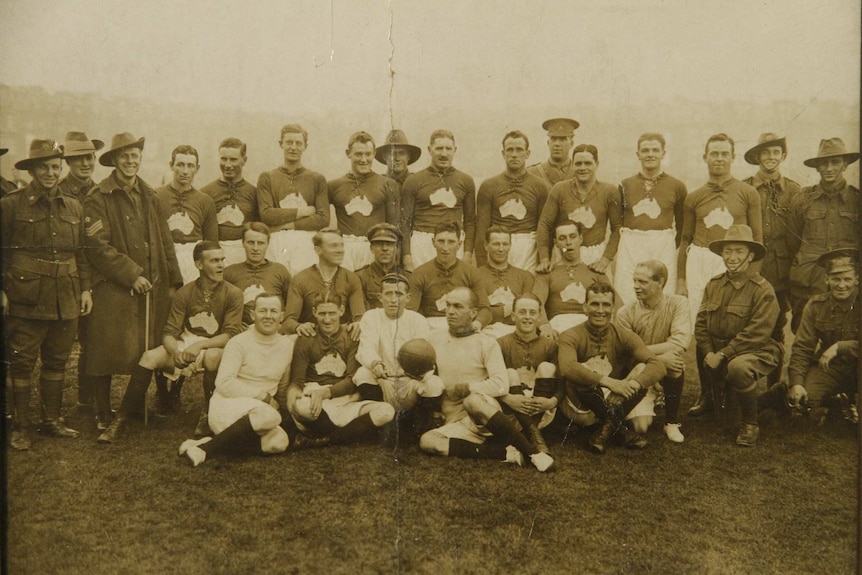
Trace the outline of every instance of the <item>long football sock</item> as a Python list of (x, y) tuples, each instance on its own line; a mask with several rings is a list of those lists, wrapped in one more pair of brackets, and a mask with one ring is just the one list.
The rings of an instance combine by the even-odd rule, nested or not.
[(527, 456), (538, 453), (538, 451), (521, 432), (517, 430), (512, 422), (501, 412), (496, 412), (484, 426), (505, 445), (512, 445), (522, 453)]

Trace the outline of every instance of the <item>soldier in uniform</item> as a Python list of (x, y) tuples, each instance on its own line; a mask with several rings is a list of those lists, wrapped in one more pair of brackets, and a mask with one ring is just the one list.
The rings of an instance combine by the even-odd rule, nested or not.
[(56, 437), (76, 438), (80, 433), (66, 427), (61, 417), (62, 395), (66, 364), (76, 335), (79, 316), (90, 313), (93, 302), (90, 290), (90, 270), (82, 248), (83, 232), (83, 210), (77, 198), (62, 192), (58, 186), (63, 154), (61, 147), (51, 140), (36, 139), (31, 144), (29, 157), (16, 163), (16, 169), (27, 169), (33, 181), (25, 188), (5, 195), (0, 202), (3, 278), (0, 300), (4, 315), (13, 403), (15, 416), (10, 445), (17, 450), (30, 449), (30, 408), (31, 380), (37, 360), (41, 356), (40, 392), (42, 408), (41, 432)]
[(365, 299), (366, 310), (382, 307), (380, 297), (382, 279), (387, 275), (394, 273), (410, 278), (411, 273), (403, 269), (400, 263), (400, 250), (403, 238), (401, 230), (396, 226), (386, 223), (380, 223), (373, 226), (368, 230), (367, 235), (374, 261), (368, 265), (357, 270), (356, 274), (360, 279)]
[[(803, 403), (814, 410), (815, 418), (826, 406), (826, 399), (837, 394), (844, 394), (845, 399), (857, 393), (860, 313), (859, 296), (858, 249), (842, 248), (823, 254), (817, 261), (825, 270), (828, 293), (812, 296), (803, 312), (790, 357), (788, 370), (790, 379), (789, 402), (792, 407)], [(783, 398), (773, 397), (775, 403)]]
[(843, 247), (858, 248), (859, 229), (858, 224), (859, 190), (846, 181), (844, 173), (848, 165), (858, 160), (861, 154), (848, 152), (840, 137), (821, 140), (817, 156), (803, 161), (806, 166), (814, 168), (820, 173), (821, 179), (817, 185), (806, 188), (791, 202), (790, 239), (793, 243), (790, 253), (795, 254), (790, 271), (790, 300), (792, 312), (791, 328), (795, 332), (798, 328), (805, 304), (810, 297), (827, 292), (824, 269), (816, 265), (817, 259), (826, 252)]
[(192, 253), (196, 244), (201, 241), (219, 241), (219, 231), (215, 204), (212, 198), (193, 187), (193, 181), (199, 167), (199, 157), (196, 149), (188, 145), (179, 145), (172, 151), (170, 165), (173, 175), (172, 182), (155, 190), (155, 194), (168, 218), (167, 222), (173, 238), (175, 251), (182, 275), (184, 284), (195, 280), (198, 274)]
[(375, 154), (377, 161), (387, 166), (387, 176), (397, 182), (402, 188), (406, 179), (411, 173), (408, 166), (416, 162), (421, 157), (421, 148), (409, 144), (406, 135), (402, 130), (394, 129), (387, 136), (384, 144), (377, 148)]
[[(18, 189), (18, 187), (16, 183), (6, 179), (5, 177), (0, 176), (0, 197), (1, 197)], [(0, 156), (4, 155), (9, 152), (8, 148), (0, 148)]]
[(345, 256), (342, 264), (346, 269), (354, 271), (371, 263), (372, 257), (366, 235), (369, 229), (375, 225), (383, 222), (401, 226), (400, 190), (395, 181), (387, 177), (373, 172), (372, 168), (375, 149), (375, 142), (369, 133), (361, 131), (351, 135), (345, 153), (351, 163), (350, 173), (327, 183), (329, 202), (334, 208), (338, 227), (341, 231), (344, 242)]
[(759, 435), (756, 382), (777, 367), (782, 345), (771, 337), (779, 310), (772, 286), (756, 272), (752, 264), (764, 258), (766, 250), (762, 243), (755, 241), (750, 226), (740, 224), (731, 226), (724, 238), (710, 243), (710, 250), (721, 256), (728, 271), (715, 277), (707, 283), (695, 326), (695, 335), (702, 390), (711, 390), (717, 414), (723, 418), (728, 390), (735, 395), (741, 411), (741, 427), (736, 439), (737, 445), (750, 447), (755, 445)]
[(487, 228), (494, 226), (501, 228), (510, 234), (511, 247), (509, 257), (513, 266), (533, 272), (538, 264), (536, 233), (539, 218), (547, 198), (549, 187), (542, 179), (527, 172), (526, 161), (530, 156), (529, 140), (525, 134), (519, 131), (512, 131), (505, 135), (502, 142), (502, 155), (506, 165), (505, 171), (484, 181), (479, 188), (477, 198), (476, 243), (476, 262), (478, 266), (484, 265), (488, 258), (483, 242)]
[(121, 133), (112, 137), (111, 148), (98, 158), (101, 165), (116, 168), (88, 196), (84, 204), (85, 241), (87, 257), (93, 268), (93, 294), (94, 308), (83, 344), (87, 349), (98, 349), (99, 353), (88, 353), (84, 370), (92, 382), (100, 432), (108, 428), (111, 419), (110, 390), (111, 374), (130, 374), (144, 352), (152, 347), (160, 336), (167, 317), (173, 290), (182, 286), (182, 277), (177, 263), (167, 217), (150, 186), (137, 176), (142, 160), (144, 138), (136, 139), (131, 133)]
[[(772, 338), (784, 344), (784, 329), (787, 323), (787, 314), (790, 309), (789, 296), (789, 275), (793, 254), (790, 247), (796, 243), (789, 239), (790, 204), (801, 191), (800, 184), (780, 174), (780, 165), (786, 157), (787, 151), (786, 139), (770, 132), (761, 134), (756, 145), (745, 153), (744, 158), (747, 163), (759, 166), (757, 173), (743, 181), (756, 189), (760, 197), (763, 222), (763, 243), (767, 250), (759, 272), (773, 287), (779, 307), (779, 315)], [(779, 368), (770, 374), (770, 383), (775, 383), (781, 376), (782, 358), (779, 362)]]
[[(95, 152), (103, 148), (105, 143), (95, 139), (91, 140), (82, 132), (71, 131), (66, 134), (63, 148), (65, 160), (69, 167), (69, 173), (59, 184), (61, 193), (77, 198), (82, 205), (88, 193), (95, 185), (92, 177), (96, 160)], [(90, 381), (84, 374), (84, 366), (86, 362), (86, 355), (89, 351), (84, 346), (86, 335), (88, 316), (81, 316), (78, 323), (78, 341), (81, 346), (78, 362), (78, 409), (93, 410), (94, 404), (93, 389)]]
[(225, 264), (229, 266), (242, 262), (246, 256), (242, 241), (245, 223), (259, 221), (256, 187), (243, 178), (243, 169), (247, 161), (247, 145), (238, 138), (228, 137), (221, 142), (218, 149), (221, 177), (201, 188), (201, 191), (212, 198), (215, 205), (219, 240), (225, 252)]
[(549, 159), (544, 162), (532, 165), (527, 168), (528, 173), (537, 176), (546, 182), (550, 188), (562, 180), (574, 178), (574, 174), (570, 152), (573, 146), (573, 138), (575, 130), (579, 127), (579, 123), (575, 120), (568, 118), (555, 118), (544, 121), (542, 127), (548, 134), (547, 144), (549, 151)]

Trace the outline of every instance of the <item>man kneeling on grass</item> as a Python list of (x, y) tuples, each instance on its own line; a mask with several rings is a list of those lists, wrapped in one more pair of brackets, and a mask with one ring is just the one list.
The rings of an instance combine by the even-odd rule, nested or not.
[(452, 290), (445, 296), (448, 331), (434, 330), (428, 339), (436, 350), (438, 373), (446, 386), (441, 407), (447, 422), (443, 426), (425, 433), (420, 437), (420, 448), (428, 453), (467, 458), (495, 459), (523, 465), (525, 455), (539, 471), (549, 471), (555, 462), (548, 454), (542, 453), (519, 431), (516, 423), (502, 412), (499, 400), (509, 392), (509, 380), (500, 347), (493, 338), (476, 332), (473, 325), (478, 313), (479, 299), (473, 291), (461, 286)]
[(299, 336), (295, 344), (290, 385), (287, 392), (287, 407), (293, 423), (300, 433), (296, 434), (290, 420), (286, 423), (292, 434), (293, 447), (317, 446), (329, 443), (352, 443), (371, 435), (394, 418), (395, 410), (391, 405), (383, 401), (361, 400), (353, 380), (359, 365), (356, 356), (358, 345), (339, 321), (345, 312), (343, 296), (331, 291), (317, 293), (312, 302), (312, 311), (316, 321), (314, 337)]
[(566, 402), (578, 408), (591, 410), (601, 425), (588, 442), (592, 452), (604, 454), (608, 442), (621, 428), (625, 419), (631, 420), (632, 428), (625, 428), (627, 448), (638, 449), (647, 446), (644, 434), (654, 415), (654, 395), (646, 392), (667, 374), (665, 367), (636, 334), (627, 329), (613, 325), (611, 320), (615, 299), (615, 292), (608, 282), (597, 281), (586, 288), (586, 302), (587, 322), (567, 330), (558, 338), (560, 374), (566, 379)]
[(277, 333), (284, 317), (282, 298), (277, 294), (265, 292), (255, 296), (251, 313), (253, 324), (251, 328), (231, 339), (225, 347), (209, 406), (209, 425), (216, 436), (185, 440), (179, 447), (179, 455), (186, 455), (196, 468), (208, 457), (231, 451), (239, 452), (282, 453), (287, 449), (289, 442), (287, 433), (279, 425), (282, 421), (278, 406), (284, 405), (294, 345), (293, 338)]
[[(193, 252), (194, 261), (201, 277), (179, 289), (172, 299), (170, 312), (163, 333), (163, 345), (145, 352), (133, 370), (119, 412), (105, 432), (98, 437), (98, 443), (115, 443), (129, 416), (145, 410), (146, 394), (155, 371), (162, 371), (157, 376), (157, 395), (160, 410), (163, 414), (170, 397), (177, 402), (182, 379), (204, 369), (203, 382), (204, 398), (203, 411), (195, 432), (196, 438), (210, 435), (207, 419), (207, 405), (215, 387), (215, 380), (224, 345), (242, 330), (243, 294), (239, 289), (223, 280), (224, 264), (224, 252), (217, 241), (202, 241), (195, 246)], [(171, 395), (167, 395), (167, 377), (175, 379)]]

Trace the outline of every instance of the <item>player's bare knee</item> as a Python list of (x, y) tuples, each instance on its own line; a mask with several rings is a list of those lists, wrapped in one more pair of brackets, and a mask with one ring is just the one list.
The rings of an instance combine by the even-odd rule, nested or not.
[(420, 449), (425, 452), (440, 455), (448, 455), (448, 438), (437, 432), (432, 430), (425, 433), (420, 437), (419, 444)]
[(552, 363), (548, 362), (542, 362), (537, 366), (536, 371), (536, 378), (552, 378), (556, 377), (557, 370), (556, 366)]
[(164, 347), (160, 346), (159, 347), (146, 351), (141, 357), (139, 364), (142, 367), (153, 370), (163, 367), (168, 363), (168, 355)]
[(291, 414), (299, 421), (309, 423), (315, 421), (315, 419), (312, 414), (311, 407), (311, 399), (307, 396), (302, 396), (295, 401)]
[(509, 388), (518, 387), (522, 385), (518, 373), (515, 369), (511, 368), (507, 368), (506, 372), (508, 377), (509, 384)]
[(463, 399), (463, 404), (465, 409), (470, 416), (480, 425), (484, 425), (499, 409), (496, 405), (492, 404), (485, 395), (473, 393)]
[(356, 372), (353, 378), (354, 385), (371, 384), (376, 384), (378, 383), (372, 371), (365, 367), (359, 367)]
[(289, 443), (289, 439), (287, 433), (280, 427), (276, 427), (271, 429), (259, 439), (262, 452), (271, 454), (276, 453), (282, 453), (287, 450)]
[(248, 414), (251, 425), (254, 430), (259, 432), (271, 430), (279, 425), (282, 419), (278, 411), (268, 405), (259, 405), (250, 410)]
[(372, 421), (376, 427), (380, 427), (388, 423), (394, 419), (395, 413), (394, 407), (387, 403), (383, 402), (375, 402), (369, 409), (368, 413)]
[(443, 381), (439, 376), (431, 374), (425, 377), (422, 381), (418, 389), (418, 393), (420, 396), (429, 398), (440, 397), (443, 393), (445, 389), (445, 385)]
[(651, 424), (653, 420), (653, 416), (639, 416), (633, 418), (630, 420), (631, 428), (636, 432), (641, 434), (646, 433)]
[(204, 351), (203, 362), (203, 366), (206, 371), (217, 371), (219, 366), (223, 351), (222, 349), (208, 349)]

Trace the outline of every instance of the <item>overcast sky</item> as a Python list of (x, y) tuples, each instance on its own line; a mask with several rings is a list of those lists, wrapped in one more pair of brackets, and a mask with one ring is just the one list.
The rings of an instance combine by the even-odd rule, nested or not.
[[(309, 107), (387, 115), (391, 96), (395, 123), (412, 109), (503, 107), (533, 102), (549, 112), (569, 110), (573, 102), (623, 104), (652, 99), (669, 100), (679, 95), (701, 100), (744, 99), (754, 100), (835, 98), (850, 102), (860, 99), (860, 0), (671, 0), (419, 1), (397, 0), (240, 1), (232, 0), (0, 0), (0, 82), (16, 86), (37, 85), (53, 90), (94, 91), (109, 95), (139, 95), (148, 98), (199, 102), (209, 107), (300, 112)], [(395, 87), (390, 85), (390, 57)]]

